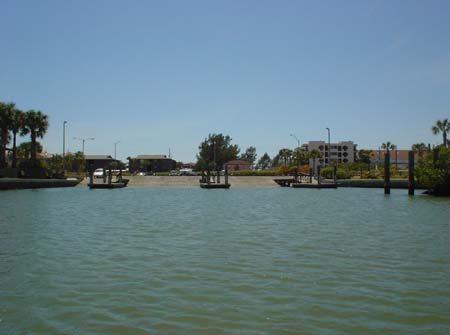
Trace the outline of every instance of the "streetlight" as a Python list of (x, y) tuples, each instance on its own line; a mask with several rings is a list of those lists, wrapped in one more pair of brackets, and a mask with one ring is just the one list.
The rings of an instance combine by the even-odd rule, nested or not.
[(64, 121), (63, 124), (63, 159), (65, 155), (65, 130), (67, 122), (68, 121)]
[(116, 162), (116, 147), (118, 143), (119, 145), (120, 141), (120, 140), (114, 143), (114, 159)]
[(294, 134), (290, 134), (290, 136), (294, 138), (297, 142), (297, 147), (300, 148), (300, 141)]
[(290, 134), (290, 136), (297, 140), (297, 151), (295, 156), (297, 157), (297, 169), (295, 173), (296, 179), (297, 179), (298, 172), (300, 165), (300, 147), (300, 141), (294, 134)]
[(67, 121), (64, 121), (63, 124), (63, 169), (65, 172), (65, 137), (66, 139), (65, 130), (66, 127)]
[(331, 150), (330, 135), (330, 128), (326, 127), (328, 128), (326, 128), (328, 132), (328, 165), (330, 165), (331, 155)]
[(82, 152), (84, 156), (84, 151), (85, 141), (90, 140), (95, 140), (95, 138), (83, 138), (73, 137), (74, 140), (78, 140), (82, 141)]

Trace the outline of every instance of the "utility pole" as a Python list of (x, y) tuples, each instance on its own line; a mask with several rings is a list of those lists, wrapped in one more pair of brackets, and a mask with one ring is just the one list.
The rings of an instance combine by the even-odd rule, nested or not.
[(290, 136), (294, 138), (297, 142), (297, 148), (300, 149), (300, 141), (294, 134), (290, 134)]
[(65, 173), (65, 140), (66, 136), (65, 132), (67, 121), (64, 121), (63, 124), (63, 155), (62, 153), (63, 157), (63, 169)]
[(331, 155), (331, 148), (330, 133), (330, 128), (326, 127), (328, 128), (326, 128), (328, 132), (328, 166), (330, 165)]
[(114, 143), (114, 159), (116, 162), (116, 148), (118, 143), (119, 145), (120, 141), (120, 140)]
[(66, 136), (65, 133), (67, 121), (64, 121), (63, 124), (63, 159), (65, 156), (65, 140)]
[(298, 173), (300, 166), (300, 156), (299, 158), (300, 152), (300, 141), (294, 134), (290, 134), (290, 136), (297, 140), (297, 151), (295, 156), (293, 157), (297, 157), (297, 169), (295, 175), (296, 182), (298, 182)]
[(82, 138), (74, 137), (73, 139), (82, 141), (82, 152), (84, 156), (84, 153), (85, 141), (91, 140), (95, 140), (95, 138)]

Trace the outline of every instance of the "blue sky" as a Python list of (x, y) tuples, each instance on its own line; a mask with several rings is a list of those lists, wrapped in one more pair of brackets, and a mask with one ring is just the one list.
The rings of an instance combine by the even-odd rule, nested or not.
[(119, 140), (117, 155), (121, 159), (139, 154), (167, 154), (170, 148), (175, 159), (187, 162), (195, 159), (199, 144), (210, 132), (228, 133), (242, 149), (254, 145), (259, 155), (267, 151), (271, 156), (283, 147), (295, 147), (296, 141), (288, 134), (294, 134), (302, 141), (326, 139), (326, 126), (331, 128), (332, 141), (353, 140), (362, 148), (378, 148), (381, 142), (390, 141), (405, 149), (415, 142), (438, 143), (441, 139), (431, 134), (430, 128), (437, 119), (450, 117), (450, 1), (169, 1), (40, 1), (0, 0), (0, 101), (14, 101), (20, 109), (38, 109), (49, 115), (50, 127), (42, 143), (50, 153), (62, 152), (62, 124), (67, 119), (67, 146), (70, 151), (81, 150), (81, 143), (72, 137), (96, 137), (86, 144), (86, 154), (113, 154), (115, 142)]

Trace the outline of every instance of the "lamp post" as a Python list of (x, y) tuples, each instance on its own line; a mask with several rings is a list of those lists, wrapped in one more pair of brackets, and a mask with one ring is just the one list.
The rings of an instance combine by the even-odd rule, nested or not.
[(331, 155), (331, 148), (330, 133), (330, 128), (328, 127), (326, 128), (328, 132), (328, 165), (330, 165)]
[(64, 121), (63, 124), (63, 159), (65, 156), (65, 139), (66, 137), (65, 132), (67, 121)]
[(297, 147), (299, 150), (300, 146), (300, 141), (294, 134), (290, 134), (290, 136), (294, 138), (297, 142)]
[(68, 121), (64, 121), (63, 124), (63, 154), (62, 152), (63, 160), (63, 169), (65, 172), (65, 140), (66, 136), (65, 134), (65, 130), (67, 122)]
[(293, 157), (297, 157), (297, 169), (295, 175), (297, 180), (298, 169), (299, 171), (300, 165), (300, 141), (294, 134), (290, 134), (290, 136), (294, 138), (297, 142), (297, 151), (295, 156)]
[(84, 151), (85, 141), (91, 140), (95, 140), (95, 138), (82, 138), (74, 137), (73, 139), (82, 141), (82, 152), (84, 156)]
[(118, 143), (119, 145), (120, 141), (120, 140), (114, 143), (114, 159), (116, 162), (116, 148)]

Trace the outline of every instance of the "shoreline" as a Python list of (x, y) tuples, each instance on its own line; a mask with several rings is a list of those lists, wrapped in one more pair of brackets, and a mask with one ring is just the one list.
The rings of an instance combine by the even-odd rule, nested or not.
[[(128, 186), (148, 187), (157, 186), (171, 186), (178, 187), (182, 186), (189, 187), (199, 187), (199, 182), (200, 176), (123, 176), (130, 180)], [(244, 187), (248, 186), (269, 187), (278, 187), (278, 185), (272, 180), (277, 177), (269, 176), (229, 176), (229, 183), (234, 187)], [(77, 186), (87, 186), (90, 178), (86, 178)], [(94, 182), (103, 182), (102, 178), (94, 178)], [(223, 176), (221, 180), (223, 183)]]

